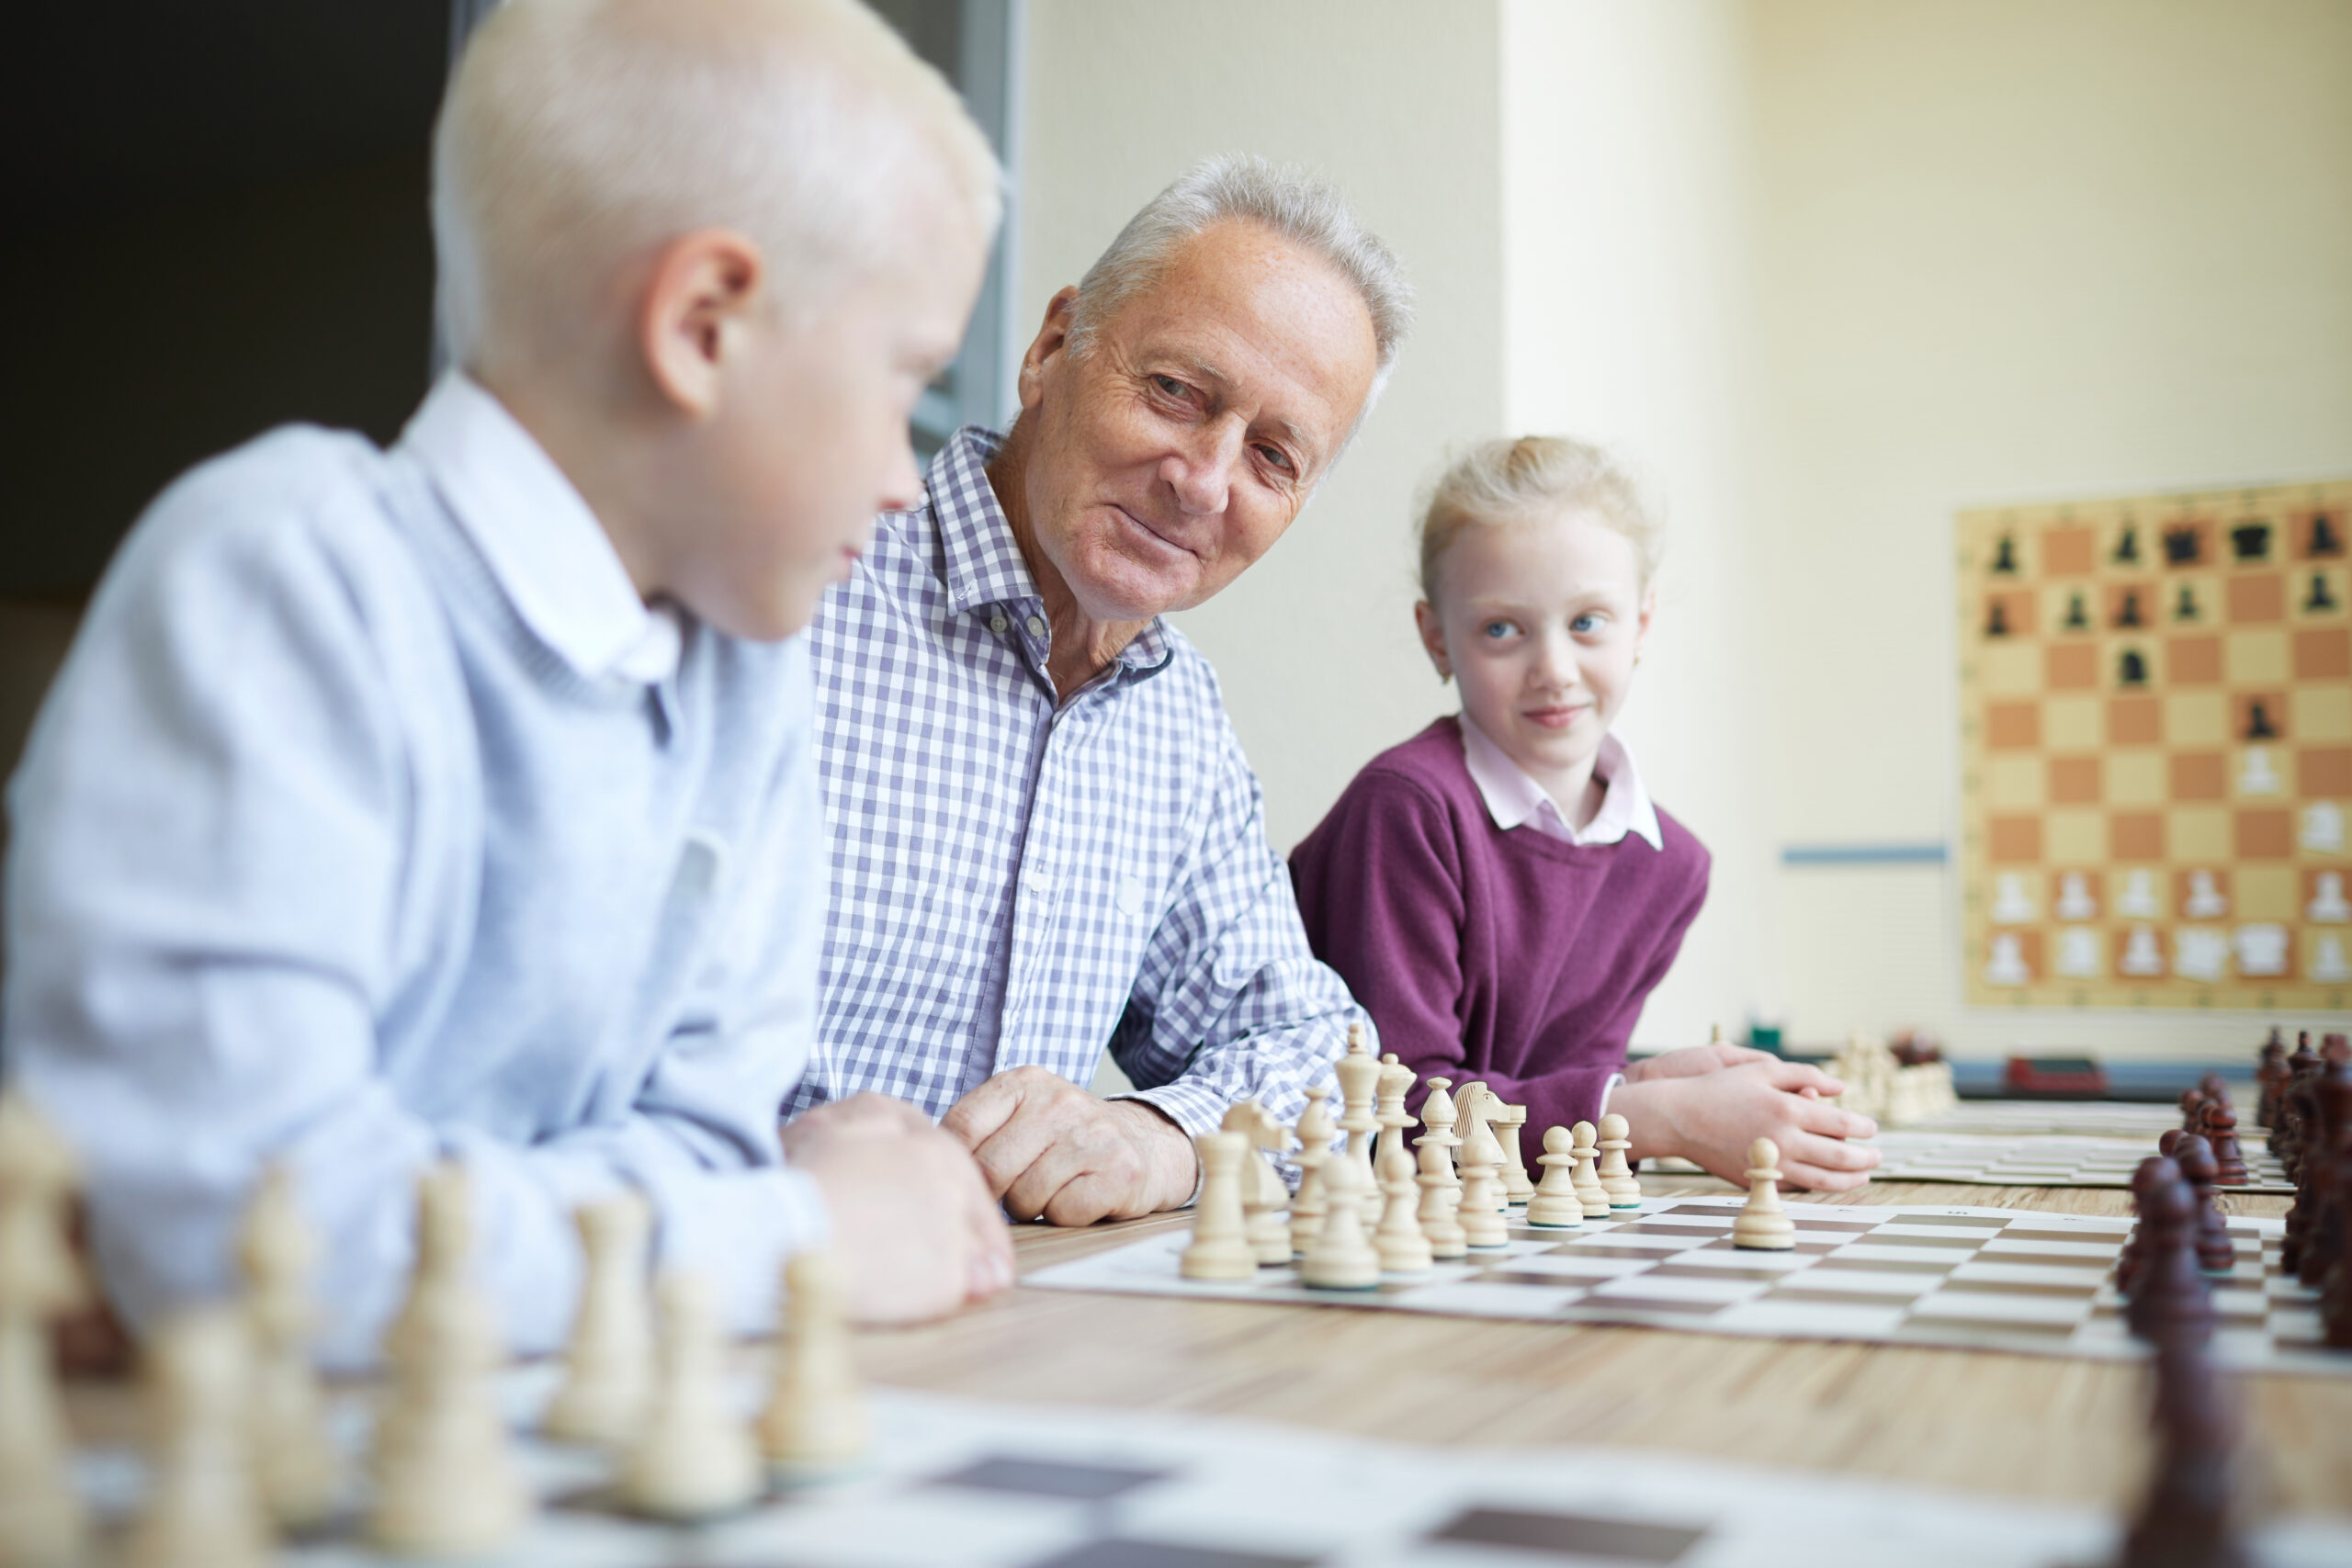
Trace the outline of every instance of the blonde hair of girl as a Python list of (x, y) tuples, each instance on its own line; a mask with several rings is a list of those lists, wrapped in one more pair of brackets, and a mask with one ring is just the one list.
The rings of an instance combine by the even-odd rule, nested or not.
[(1577, 513), (1588, 514), (1627, 539), (1634, 548), (1643, 589), (1647, 590), (1662, 558), (1664, 540), (1662, 527), (1643, 504), (1634, 482), (1600, 446), (1562, 435), (1527, 435), (1480, 443), (1454, 461), (1436, 482), (1424, 506), (1418, 530), (1420, 592), (1435, 605), (1444, 557), (1464, 528)]

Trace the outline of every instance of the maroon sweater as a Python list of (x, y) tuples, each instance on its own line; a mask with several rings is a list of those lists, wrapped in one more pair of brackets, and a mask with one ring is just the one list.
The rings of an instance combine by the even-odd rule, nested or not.
[(1660, 809), (1662, 852), (1634, 833), (1613, 845), (1572, 846), (1527, 828), (1498, 829), (1467, 770), (1458, 721), (1449, 716), (1371, 761), (1289, 859), (1298, 902), (1314, 951), (1343, 977), (1377, 1024), (1382, 1046), (1420, 1075), (1484, 1080), (1506, 1101), (1529, 1107), (1527, 1157), (1532, 1163), (1544, 1128), (1596, 1118), (1604, 1084), (1623, 1066), (1629, 1036), (1646, 997), (1665, 975), (1705, 897), (1710, 856), (1690, 831)]

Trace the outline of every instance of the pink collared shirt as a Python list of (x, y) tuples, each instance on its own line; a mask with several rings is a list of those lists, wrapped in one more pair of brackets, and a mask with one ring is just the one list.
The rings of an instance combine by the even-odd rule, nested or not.
[(1579, 832), (1541, 785), (1482, 732), (1465, 711), (1459, 717), (1466, 767), (1497, 828), (1507, 831), (1528, 824), (1547, 837), (1578, 846), (1612, 845), (1633, 832), (1659, 851), (1665, 847), (1657, 812), (1628, 750), (1614, 734), (1604, 736), (1595, 761), (1594, 774), (1605, 784), (1605, 796), (1591, 821)]

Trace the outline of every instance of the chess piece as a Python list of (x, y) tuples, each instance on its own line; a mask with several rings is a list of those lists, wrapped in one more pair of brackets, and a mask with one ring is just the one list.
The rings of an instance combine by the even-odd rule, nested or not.
[(2151, 1191), (2142, 1200), (2138, 1229), (2143, 1237), (2127, 1302), (2126, 1321), (2132, 1334), (2144, 1340), (2160, 1342), (2176, 1334), (2201, 1344), (2210, 1335), (2214, 1315), (2208, 1285), (2199, 1267), (2195, 1247), (2197, 1221), (2194, 1191), (2171, 1162), (2165, 1162), (2173, 1179), (2154, 1181)]
[(1294, 1257), (1302, 1257), (1320, 1232), (1327, 1210), (1324, 1173), (1327, 1163), (1335, 1157), (1332, 1144), (1337, 1129), (1325, 1102), (1330, 1091), (1329, 1086), (1317, 1085), (1305, 1090), (1306, 1103), (1295, 1129), (1300, 1146), (1293, 1160), (1301, 1169), (1301, 1179), (1291, 1207), (1290, 1238)]
[(2091, 929), (2077, 926), (2064, 928), (2059, 933), (2059, 951), (2054, 967), (2058, 974), (2079, 978), (2093, 978), (2101, 975), (2101, 955), (2098, 933)]
[(1192, 1242), (1182, 1252), (1179, 1267), (1182, 1278), (1205, 1280), (1241, 1280), (1254, 1278), (1260, 1263), (1249, 1238), (1242, 1188), (1250, 1149), (1242, 1134), (1221, 1132), (1194, 1137), (1203, 1179)]
[(1433, 1126), (1414, 1141), (1419, 1156), (1417, 1183), (1422, 1192), (1418, 1218), (1435, 1259), (1462, 1258), (1466, 1253), (1466, 1237), (1457, 1217), (1461, 1193), (1450, 1152), (1453, 1140), (1449, 1127)]
[(2059, 919), (2065, 921), (2086, 921), (2096, 919), (2098, 912), (2097, 903), (2090, 894), (2086, 878), (2080, 872), (2067, 872), (2061, 879), (2061, 892), (2055, 907), (2055, 912)]
[(1356, 1160), (1346, 1154), (1333, 1154), (1323, 1166), (1326, 1211), (1320, 1228), (1299, 1263), (1300, 1283), (1314, 1289), (1359, 1291), (1377, 1288), (1381, 1266), (1378, 1252), (1367, 1239), (1363, 1218), (1364, 1177)]
[(2202, 538), (2199, 528), (2192, 524), (2165, 529), (2162, 537), (2167, 566), (2177, 567), (2202, 564)]
[(2301, 608), (2306, 611), (2323, 613), (2340, 608), (2340, 603), (2335, 598), (2326, 575), (2324, 571), (2313, 571), (2311, 576), (2309, 592)]
[(760, 1454), (750, 1426), (732, 1408), (725, 1362), (728, 1341), (705, 1281), (691, 1273), (673, 1273), (661, 1281), (661, 1378), (642, 1434), (633, 1448), (619, 1478), (619, 1499), (633, 1512), (664, 1519), (687, 1520), (705, 1518), (740, 1509), (758, 1496), (762, 1485)]
[(378, 1423), (369, 1461), (377, 1491), (364, 1528), (372, 1544), (393, 1554), (422, 1557), (491, 1555), (509, 1544), (529, 1517), (533, 1504), (514, 1469), (493, 1379), (503, 1355), (488, 1305), (465, 1276), (471, 1231), (468, 1176), (462, 1164), (445, 1160), (419, 1179), (418, 1257), (409, 1296), (384, 1341), (392, 1385)]
[(1600, 1120), (1598, 1146), (1601, 1152), (1597, 1176), (1613, 1211), (1639, 1210), (1642, 1193), (1637, 1179), (1632, 1173), (1626, 1154), (1630, 1146), (1629, 1126), (1624, 1116), (1611, 1112)]
[(2284, 1043), (2281, 1031), (2274, 1025), (2260, 1051), (2256, 1078), (2260, 1090), (2256, 1109), (2256, 1125), (2267, 1130), (2275, 1124), (2279, 1091), (2287, 1075)]
[(2232, 1532), (2230, 1512), (2234, 1423), (2202, 1346), (2190, 1340), (2158, 1342), (2153, 1360), (2157, 1451), (2143, 1505), (2126, 1532), (2119, 1568), (2249, 1568), (2250, 1560)]
[(2075, 593), (2070, 596), (2067, 611), (2061, 629), (2072, 631), (2089, 629), (2089, 622), (2084, 594)]
[(1499, 1176), (1502, 1160), (1501, 1147), (1487, 1122), (1475, 1121), (1460, 1155), (1463, 1186), (1460, 1219), (1471, 1249), (1493, 1249), (1506, 1247), (1509, 1241)]
[(1380, 1188), (1385, 1200), (1383, 1216), (1373, 1238), (1382, 1273), (1420, 1273), (1432, 1268), (1434, 1254), (1417, 1217), (1418, 1185), (1413, 1157), (1401, 1145), (1389, 1147), (1380, 1158)]
[[(2180, 1179), (2178, 1169), (2169, 1157), (2169, 1144), (2160, 1140), (2160, 1154), (2142, 1159), (2131, 1180), (2134, 1214), (2145, 1216), (2152, 1205), (2155, 1190)], [(2128, 1234), (2118, 1258), (2114, 1279), (2117, 1292), (2127, 1298), (2132, 1294), (2145, 1257), (2148, 1236), (2137, 1223)], [(2166, 1132), (2165, 1139), (2175, 1143), (2180, 1135), (2177, 1129)]]
[(782, 1477), (790, 1482), (834, 1473), (859, 1461), (868, 1450), (872, 1437), (853, 1359), (849, 1322), (838, 1270), (829, 1253), (809, 1250), (795, 1255), (785, 1266), (784, 1332), (776, 1350), (774, 1379), (757, 1429), (762, 1452)]
[(1986, 983), (1998, 986), (2022, 986), (2030, 982), (2031, 975), (2023, 956), (2022, 947), (2016, 933), (2000, 932), (1994, 935), (1985, 973)]
[(2261, 522), (2247, 522), (2230, 529), (2230, 537), (2235, 558), (2240, 561), (2258, 561), (2268, 558), (2271, 529), (2268, 525)]
[(1286, 1266), (1293, 1258), (1287, 1212), (1291, 1196), (1267, 1156), (1285, 1149), (1289, 1134), (1257, 1100), (1244, 1100), (1227, 1108), (1220, 1130), (1242, 1135), (1246, 1144), (1243, 1205), (1245, 1231), (1259, 1266)]
[(1597, 1128), (1590, 1121), (1579, 1121), (1573, 1125), (1571, 1152), (1575, 1164), (1573, 1180), (1575, 1188), (1582, 1201), (1585, 1219), (1607, 1218), (1611, 1209), (1611, 1199), (1598, 1174), (1599, 1151)]
[(2144, 868), (2130, 871), (2125, 880), (2125, 890), (2116, 902), (2115, 913), (2120, 917), (2135, 919), (2154, 919), (2162, 918), (2165, 911), (2157, 895), (2153, 874)]
[(2236, 1132), (2237, 1117), (2233, 1108), (2225, 1102), (2211, 1108), (2206, 1118), (2206, 1135), (2216, 1167), (2216, 1180), (2219, 1185), (2232, 1187), (2247, 1185), (2250, 1175)]
[(2348, 959), (2341, 938), (2332, 931), (2315, 936), (2308, 978), (2318, 984), (2342, 984), (2352, 981), (2352, 959)]
[(195, 1310), (165, 1322), (147, 1346), (145, 1400), (148, 1426), (156, 1435), (147, 1494), (121, 1555), (122, 1568), (257, 1568), (273, 1557), (266, 1512), (251, 1466), (247, 1325), (234, 1310)]
[(2327, 853), (2341, 853), (2346, 846), (2343, 809), (2334, 801), (2322, 800), (2307, 804), (2303, 809), (2300, 836), (2301, 847)]
[(2227, 899), (2218, 889), (2213, 872), (2199, 868), (2189, 873), (2189, 891), (2184, 905), (2185, 913), (2192, 919), (2209, 919), (2222, 917), (2227, 913)]
[(2137, 649), (2126, 649), (2120, 654), (2118, 682), (2120, 686), (2129, 688), (2144, 686), (2147, 682), (2146, 661), (2143, 655)]
[(2346, 1249), (2346, 1215), (2341, 1199), (2341, 1181), (2352, 1158), (2352, 1073), (2343, 1062), (2322, 1057), (2323, 1065), (2298, 1099), (2301, 1137), (2295, 1168), (2296, 1198), (2287, 1219), (2281, 1267), (2307, 1286), (2322, 1286), (2329, 1268)]
[(253, 1351), (251, 1387), (247, 1393), (254, 1478), (269, 1516), (280, 1529), (304, 1532), (322, 1525), (335, 1511), (341, 1488), (336, 1449), (327, 1428), (325, 1405), (310, 1352), (317, 1318), (309, 1286), (319, 1247), (300, 1211), (290, 1175), (283, 1166), (266, 1169), (246, 1213), (240, 1238), (240, 1258), (246, 1281), (243, 1307)]
[(1994, 573), (2015, 574), (2018, 570), (2016, 556), (2015, 540), (2012, 536), (2005, 535), (1997, 541), (1996, 558), (1990, 569)]
[(2174, 613), (2175, 619), (2183, 623), (2198, 619), (2199, 610), (2193, 589), (2188, 583), (2182, 583), (2178, 588)]
[(635, 1438), (653, 1390), (655, 1348), (647, 1281), (650, 1210), (643, 1197), (631, 1193), (576, 1209), (573, 1219), (582, 1242), (585, 1276), (581, 1303), (566, 1349), (566, 1379), (542, 1418), (542, 1430), (559, 1439), (618, 1448)]
[(1405, 1105), (1417, 1077), (1412, 1069), (1402, 1065), (1396, 1053), (1382, 1055), (1382, 1068), (1378, 1080), (1376, 1117), (1381, 1129), (1376, 1141), (1374, 1157), (1374, 1169), (1391, 1149), (1407, 1149), (1406, 1133), (1413, 1126), (1413, 1117)]
[(1500, 1177), (1508, 1206), (1522, 1206), (1532, 1198), (1534, 1188), (1523, 1161), (1519, 1134), (1529, 1117), (1527, 1106), (1498, 1103), (1498, 1113), (1488, 1122), (1495, 1131), (1504, 1157)]
[(2034, 922), (2038, 917), (2038, 909), (2027, 889), (2025, 878), (2018, 873), (2002, 872), (1996, 876), (1996, 895), (1990, 918), (1995, 924), (2023, 924)]
[(66, 1238), (67, 1214), (78, 1171), (70, 1150), (38, 1116), (19, 1089), (0, 1093), (0, 1561), (38, 1568), (78, 1562), (85, 1558), (90, 1536), (89, 1516), (71, 1474), (71, 1455), (50, 1340), (51, 1320), (84, 1303), (85, 1289)]
[(2306, 907), (2306, 919), (2317, 923), (2340, 923), (2352, 921), (2352, 901), (2347, 901), (2344, 890), (2343, 876), (2340, 872), (2329, 870), (2316, 873), (2314, 878), (2314, 895)]
[(2261, 746), (2247, 748), (2237, 784), (2238, 792), (2243, 795), (2276, 795), (2282, 792), (2283, 784), (2272, 763), (2268, 748)]
[[(1372, 1165), (1373, 1147), (1380, 1124), (1375, 1110), (1377, 1087), (1383, 1066), (1370, 1052), (1369, 1040), (1362, 1023), (1351, 1025), (1348, 1050), (1335, 1069), (1343, 1103), (1343, 1113), (1337, 1125), (1348, 1134), (1345, 1156), (1356, 1168), (1351, 1185), (1363, 1207), (1362, 1219), (1366, 1227), (1376, 1224), (1380, 1211), (1380, 1199)], [(1327, 1170), (1327, 1194), (1330, 1188)]]
[(2137, 564), (2141, 558), (2136, 525), (2125, 524), (2111, 558), (2115, 564), (2129, 565)]
[(2164, 961), (2154, 928), (2143, 925), (2132, 927), (2127, 938), (2125, 952), (2118, 961), (2118, 972), (2128, 976), (2154, 976), (2164, 974)]
[(1756, 1250), (1792, 1250), (1794, 1224), (1782, 1209), (1777, 1188), (1781, 1178), (1778, 1166), (1779, 1149), (1771, 1139), (1758, 1137), (1749, 1145), (1748, 1196), (1732, 1228), (1732, 1240), (1736, 1248)]
[(2135, 591), (2126, 590), (2121, 594), (2115, 626), (2120, 628), (2140, 628), (2143, 624), (2138, 594)]
[(1583, 1199), (1575, 1187), (1574, 1135), (1569, 1128), (1554, 1125), (1544, 1134), (1544, 1153), (1537, 1157), (1545, 1173), (1530, 1199), (1525, 1215), (1527, 1224), (1537, 1228), (1578, 1228), (1584, 1216)]
[(2245, 733), (2243, 738), (2250, 741), (2279, 739), (2279, 733), (2269, 716), (2266, 704), (2257, 698), (2249, 701)]
[(2006, 614), (2006, 607), (2000, 600), (1995, 599), (1990, 604), (1984, 634), (1989, 638), (1998, 638), (2009, 637), (2010, 631)]
[(2212, 1201), (2218, 1167), (2204, 1136), (2193, 1133), (2181, 1135), (2170, 1154), (2194, 1196), (2192, 1245), (2199, 1269), (2209, 1276), (2228, 1277), (2235, 1269), (2235, 1251), (2225, 1224)]
[(2329, 557), (2343, 554), (2344, 542), (2329, 515), (2324, 512), (2314, 513), (2311, 521), (2309, 553), (2312, 558)]

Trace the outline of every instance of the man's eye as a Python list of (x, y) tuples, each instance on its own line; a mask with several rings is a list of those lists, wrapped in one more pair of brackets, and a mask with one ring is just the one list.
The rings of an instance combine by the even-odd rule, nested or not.
[(1166, 374), (1155, 374), (1152, 378), (1153, 385), (1163, 394), (1172, 398), (1180, 398), (1184, 395), (1186, 389), (1183, 383)]
[(1281, 473), (1287, 475), (1295, 473), (1295, 466), (1287, 455), (1276, 447), (1270, 446), (1261, 446), (1258, 450), (1268, 464)]

